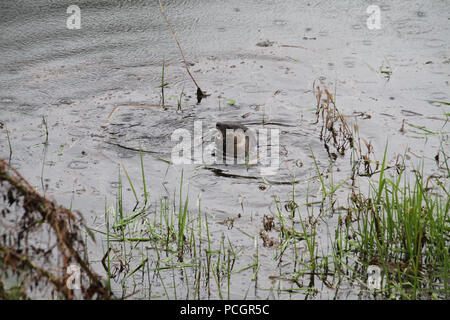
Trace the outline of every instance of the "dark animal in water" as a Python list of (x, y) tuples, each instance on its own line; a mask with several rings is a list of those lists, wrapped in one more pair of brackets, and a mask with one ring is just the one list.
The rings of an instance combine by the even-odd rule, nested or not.
[[(245, 158), (247, 158), (249, 153), (249, 143), (248, 128), (244, 125), (238, 122), (216, 122), (216, 128), (221, 132), (221, 137), (219, 137), (219, 142), (221, 138), (222, 144), (222, 154), (225, 158), (228, 152), (229, 156), (231, 150), (227, 150), (227, 138), (229, 139), (231, 137), (233, 140), (233, 154), (234, 158), (238, 158), (238, 150), (245, 150)], [(227, 130), (229, 134), (227, 137)]]

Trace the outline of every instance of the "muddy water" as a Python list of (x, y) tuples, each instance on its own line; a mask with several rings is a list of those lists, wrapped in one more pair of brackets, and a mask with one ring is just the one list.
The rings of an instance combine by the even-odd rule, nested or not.
[[(319, 186), (311, 153), (312, 149), (322, 171), (329, 167), (329, 158), (319, 138), (320, 127), (315, 123), (313, 81), (335, 93), (338, 107), (351, 123), (357, 122), (361, 136), (372, 143), (378, 160), (382, 159), (385, 143), (389, 142), (387, 159), (392, 162), (399, 153), (412, 168), (425, 160), (425, 171), (430, 174), (438, 170), (434, 158), (440, 147), (448, 151), (448, 106), (429, 100), (449, 101), (450, 39), (449, 2), (389, 1), (380, 4), (381, 30), (371, 30), (366, 26), (368, 2), (229, 1), (164, 1), (166, 11), (182, 44), (192, 72), (205, 92), (212, 94), (197, 106), (194, 85), (186, 73), (176, 45), (161, 15), (156, 1), (77, 1), (81, 11), (81, 30), (68, 30), (66, 25), (68, 1), (8, 1), (1, 2), (0, 73), (0, 157), (8, 159), (11, 154), (5, 129), (9, 130), (12, 152), (11, 162), (39, 190), (63, 205), (82, 211), (93, 226), (101, 228), (105, 203), (114, 204), (117, 190), (118, 169), (122, 164), (134, 180), (139, 181), (140, 173), (138, 147), (142, 146), (147, 179), (155, 200), (178, 187), (182, 169), (193, 205), (201, 194), (202, 211), (207, 212), (212, 223), (211, 232), (218, 240), (223, 233), (245, 252), (241, 267), (253, 261), (254, 241), (238, 229), (255, 236), (262, 227), (262, 216), (274, 211), (273, 196), (287, 202), (292, 196), (292, 186), (284, 183), (296, 178), (295, 194), (304, 201), (306, 193), (318, 197)], [(264, 189), (259, 186), (264, 182), (259, 167), (214, 166), (229, 175), (224, 176), (197, 164), (178, 166), (167, 164), (174, 143), (170, 138), (175, 129), (186, 129), (193, 133), (194, 121), (201, 121), (204, 133), (213, 132), (216, 121), (240, 121), (252, 128), (278, 129), (280, 133), (280, 169), (274, 174), (263, 177), (273, 184)], [(266, 298), (272, 284), (268, 277), (292, 270), (292, 265), (280, 269), (273, 259), (274, 249), (264, 248), (258, 237), (261, 260), (257, 290), (251, 290), (247, 297)], [(231, 298), (241, 298), (249, 285), (252, 270), (235, 275)], [(340, 181), (350, 176), (349, 154), (335, 160), (335, 180)], [(160, 104), (161, 67), (165, 60), (166, 103), (170, 108), (141, 107)], [(325, 244), (328, 238), (327, 226), (332, 230), (337, 218), (331, 215), (320, 229), (319, 240)], [(95, 262), (103, 256), (104, 243), (91, 244), (90, 255)], [(357, 290), (351, 287), (336, 294), (338, 298), (356, 297)], [(319, 286), (319, 298), (333, 297), (336, 292)], [(220, 223), (228, 217), (236, 218), (234, 228), (230, 230)], [(347, 183), (338, 193), (344, 205), (348, 194)], [(177, 98), (183, 89), (186, 95), (182, 99), (182, 111), (177, 111)], [(124, 201), (133, 209), (133, 197), (130, 188)], [(275, 298), (302, 298), (301, 294), (279, 294)], [(46, 140), (44, 116), (48, 125), (48, 147), (41, 145)], [(268, 46), (256, 45), (267, 40)]]

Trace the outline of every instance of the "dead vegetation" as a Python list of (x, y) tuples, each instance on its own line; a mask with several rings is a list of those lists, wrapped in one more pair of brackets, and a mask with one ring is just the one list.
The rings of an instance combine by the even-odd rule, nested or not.
[[(354, 181), (355, 175), (362, 176), (370, 176), (378, 172), (380, 164), (375, 157), (375, 151), (371, 142), (360, 136), (359, 129), (357, 122), (355, 121), (352, 126), (348, 124), (346, 119), (338, 109), (334, 98), (327, 88), (322, 88), (314, 85), (314, 94), (317, 101), (316, 110), (316, 124), (322, 121), (322, 126), (320, 132), (320, 139), (323, 143), (329, 157), (333, 161), (337, 160), (338, 156), (344, 156), (347, 150), (351, 150), (352, 178)], [(371, 119), (370, 115), (365, 114), (363, 119)]]
[[(66, 209), (38, 194), (30, 184), (13, 168), (4, 160), (0, 159), (0, 299), (58, 298), (69, 299), (107, 299), (111, 296), (100, 279), (91, 269), (86, 258), (86, 244), (84, 240), (86, 230), (81, 215)], [(68, 270), (74, 266), (79, 270), (79, 289), (67, 285), (71, 279), (71, 274)], [(13, 288), (18, 289), (19, 294), (13, 294), (5, 286), (11, 282), (16, 283)]]
[(340, 113), (330, 92), (325, 88), (323, 89), (318, 86), (314, 88), (314, 94), (317, 100), (316, 112), (317, 118), (315, 123), (318, 123), (320, 117), (322, 120), (322, 125), (320, 133), (320, 140), (323, 141), (325, 148), (331, 160), (336, 160), (338, 155), (344, 155), (346, 150), (353, 147), (353, 135), (347, 124), (345, 117)]

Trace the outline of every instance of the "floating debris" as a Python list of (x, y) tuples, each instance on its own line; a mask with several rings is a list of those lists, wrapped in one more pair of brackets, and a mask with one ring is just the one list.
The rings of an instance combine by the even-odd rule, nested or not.
[(269, 47), (273, 46), (275, 42), (273, 41), (266, 40), (264, 41), (258, 42), (256, 45), (256, 46), (261, 47)]

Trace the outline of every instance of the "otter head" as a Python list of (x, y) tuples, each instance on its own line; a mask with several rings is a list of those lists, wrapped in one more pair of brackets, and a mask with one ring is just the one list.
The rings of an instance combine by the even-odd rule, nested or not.
[[(222, 151), (222, 155), (226, 156), (227, 154), (237, 158), (238, 154), (238, 150), (242, 150), (244, 153), (244, 157), (247, 157), (249, 150), (249, 140), (246, 136), (246, 132), (249, 131), (247, 127), (239, 123), (235, 122), (217, 122), (216, 127), (221, 134), (218, 141), (222, 145), (219, 147)], [(232, 140), (227, 141), (227, 131), (232, 134)], [(230, 146), (227, 145), (230, 144)]]
[(242, 129), (245, 133), (248, 129), (247, 127), (239, 123), (233, 122), (217, 122), (216, 125), (216, 127), (221, 133), (224, 138), (226, 137), (226, 130), (237, 130)]

